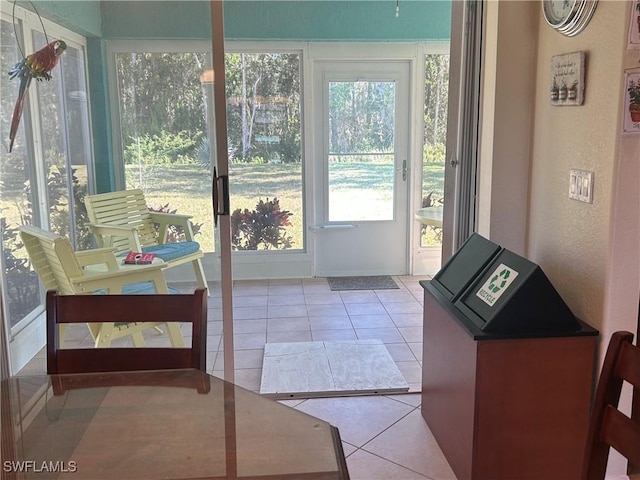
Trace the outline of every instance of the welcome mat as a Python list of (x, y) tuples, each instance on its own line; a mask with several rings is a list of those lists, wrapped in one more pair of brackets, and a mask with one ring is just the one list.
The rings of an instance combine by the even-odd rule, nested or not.
[(327, 278), (331, 291), (352, 290), (363, 290), (386, 289), (399, 289), (399, 287), (391, 277), (387, 275), (380, 276), (358, 276), (336, 277), (329, 277)]
[(401, 393), (409, 391), (409, 386), (381, 340), (374, 339), (353, 341), (273, 343), (265, 344), (260, 394), (277, 399)]

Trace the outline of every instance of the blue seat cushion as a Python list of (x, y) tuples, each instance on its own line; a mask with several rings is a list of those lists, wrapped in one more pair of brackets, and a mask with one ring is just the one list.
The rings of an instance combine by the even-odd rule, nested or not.
[(201, 248), (198, 242), (190, 241), (186, 242), (180, 242), (149, 246), (142, 249), (144, 253), (154, 253), (159, 258), (166, 262), (195, 253)]
[[(155, 294), (157, 293), (151, 281), (144, 282), (140, 282), (123, 286), (122, 289), (121, 294)], [(176, 294), (181, 293), (176, 289), (168, 286), (168, 290), (170, 294)], [(103, 295), (107, 293), (106, 289), (101, 289), (92, 293)]]

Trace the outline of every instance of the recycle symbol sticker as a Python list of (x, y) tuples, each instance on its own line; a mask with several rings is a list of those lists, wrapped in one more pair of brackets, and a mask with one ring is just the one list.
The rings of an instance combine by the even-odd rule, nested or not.
[(496, 302), (518, 275), (518, 272), (509, 267), (504, 264), (500, 264), (493, 273), (487, 279), (480, 289), (479, 289), (475, 295), (490, 306), (493, 306)]
[[(491, 279), (488, 289), (494, 293), (497, 293), (500, 289), (504, 288), (512, 271), (507, 268), (505, 268), (499, 272), (501, 273), (494, 275)], [(500, 284), (498, 285), (496, 284), (500, 278)]]

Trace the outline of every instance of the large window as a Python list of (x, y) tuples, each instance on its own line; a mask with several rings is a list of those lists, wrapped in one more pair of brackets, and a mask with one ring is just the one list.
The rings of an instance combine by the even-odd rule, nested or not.
[(444, 185), (447, 124), (448, 91), (449, 77), (449, 54), (430, 54), (425, 56), (425, 91), (422, 172), (422, 188), (421, 213), (423, 220), (420, 245), (424, 247), (441, 246), (442, 242), (443, 223)]
[[(142, 188), (151, 208), (193, 215), (194, 232), (212, 232), (210, 142), (212, 125), (209, 59), (208, 45), (185, 42), (168, 42), (161, 45), (140, 44), (116, 45), (114, 55), (118, 89), (118, 107), (126, 188)], [(303, 249), (302, 158), (300, 88), (300, 55), (296, 53), (229, 53), (225, 55), (230, 188), (232, 223), (232, 245), (235, 250), (264, 250)], [(205, 252), (214, 252), (213, 235), (201, 235), (197, 237)]]
[(34, 15), (19, 8), (15, 8), (15, 17), (5, 1), (0, 12), (0, 69), (4, 76), (23, 56), (41, 48), (54, 38), (64, 40), (68, 47), (52, 73), (52, 80), (31, 83), (20, 126), (11, 152), (7, 152), (10, 125), (19, 87), (19, 80), (2, 79), (0, 127), (3, 146), (0, 150), (0, 199), (2, 239), (2, 279), (8, 318), (12, 334), (16, 333), (41, 311), (41, 294), (37, 277), (31, 270), (28, 258), (19, 237), (19, 226), (32, 224), (70, 238), (78, 250), (88, 247), (89, 237), (85, 227), (86, 213), (82, 199), (86, 193), (91, 176), (88, 166), (92, 164), (84, 47), (83, 39), (46, 21), (47, 34), (43, 32), (40, 20)]
[(227, 53), (225, 57), (227, 100), (227, 109), (232, 237), (232, 247), (236, 250), (300, 250), (304, 249), (301, 113), (300, 53)]
[[(210, 55), (206, 51), (207, 45), (198, 45), (199, 51), (172, 51), (180, 42), (163, 45), (134, 45), (135, 51), (115, 52), (114, 58), (117, 77), (118, 117), (120, 124), (121, 141), (126, 187), (142, 189), (151, 210), (192, 215), (193, 231), (203, 250), (209, 252), (214, 251), (214, 237), (203, 232), (213, 232), (213, 221), (211, 195), (211, 160), (209, 134), (214, 127), (210, 125), (211, 85)], [(193, 44), (183, 44), (186, 49)], [(181, 232), (175, 232), (180, 238)]]

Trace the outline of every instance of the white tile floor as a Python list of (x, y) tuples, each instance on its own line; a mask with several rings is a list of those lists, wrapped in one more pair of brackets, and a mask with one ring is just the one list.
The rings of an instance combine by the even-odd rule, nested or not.
[[(393, 277), (401, 289), (393, 290), (332, 292), (325, 279), (311, 279), (236, 281), (234, 287), (234, 322), (236, 383), (253, 391), (259, 391), (263, 353), (265, 342), (299, 341), (379, 338), (383, 341), (411, 387), (410, 394), (322, 398), (282, 401), (287, 405), (327, 421), (338, 427), (342, 438), (351, 480), (455, 480), (455, 477), (420, 413), (420, 393), (422, 344), (422, 289), (418, 283), (423, 277)], [(208, 343), (208, 372), (222, 376), (220, 297), (212, 287), (209, 302)], [(44, 373), (46, 358), (43, 350), (20, 374)], [(85, 329), (67, 333), (67, 341), (91, 344)], [(146, 335), (148, 345), (166, 342), (166, 338)], [(180, 289), (187, 291), (193, 286), (180, 284)]]
[[(379, 339), (384, 343), (413, 392), (420, 392), (422, 351), (422, 306), (423, 290), (418, 282), (425, 277), (393, 277), (400, 289), (390, 290), (331, 291), (325, 278), (237, 281), (234, 285), (233, 305), (234, 315), (235, 383), (253, 391), (259, 392), (264, 344), (278, 342)], [(208, 370), (216, 375), (221, 376), (224, 366), (220, 347), (222, 328), (219, 292), (212, 288), (209, 300), (208, 349)]]

